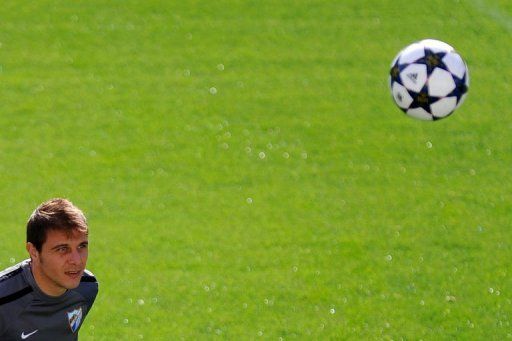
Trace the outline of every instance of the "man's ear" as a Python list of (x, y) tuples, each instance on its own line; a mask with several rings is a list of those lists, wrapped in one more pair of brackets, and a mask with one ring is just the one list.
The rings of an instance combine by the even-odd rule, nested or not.
[(31, 242), (27, 242), (26, 245), (27, 252), (29, 253), (31, 259), (34, 260), (39, 259), (39, 253), (36, 247)]

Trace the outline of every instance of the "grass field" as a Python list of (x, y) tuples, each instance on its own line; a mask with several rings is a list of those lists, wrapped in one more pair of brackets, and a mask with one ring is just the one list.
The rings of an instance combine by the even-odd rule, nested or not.
[[(0, 269), (24, 258), (24, 223), (35, 206), (52, 196), (68, 197), (89, 215), (91, 248), (88, 267), (99, 278), (101, 289), (95, 305), (80, 331), (80, 340), (260, 339), (386, 339), (401, 340), (488, 339), (501, 340), (512, 337), (511, 219), (512, 191), (509, 172), (512, 161), (511, 69), (512, 3), (504, 0), (222, 1), (94, 1), (4, 3), (0, 12), (0, 170), (1, 220)], [(428, 37), (444, 40), (457, 48), (470, 67), (471, 82), (468, 99), (455, 115), (435, 123), (417, 121), (404, 116), (393, 104), (387, 85), (388, 68), (395, 54), (408, 43)]]

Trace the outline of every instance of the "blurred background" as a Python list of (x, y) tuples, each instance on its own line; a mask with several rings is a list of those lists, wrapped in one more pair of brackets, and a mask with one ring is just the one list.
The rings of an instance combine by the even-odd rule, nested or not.
[[(0, 166), (0, 269), (28, 257), (24, 248), (26, 219), (38, 204), (52, 197), (68, 197), (88, 215), (91, 232), (89, 266), (101, 283), (96, 304), (81, 328), (80, 340), (241, 338), (246, 339), (504, 339), (512, 336), (510, 258), (511, 184), (508, 180), (511, 162), (510, 40), (512, 31), (512, 3), (500, 0), (366, 1), (94, 1), (5, 3), (0, 11)], [(394, 105), (387, 85), (391, 60), (404, 46), (426, 37), (442, 40), (454, 46), (469, 65), (471, 81), (468, 99), (450, 118), (436, 122), (420, 122), (407, 117)]]

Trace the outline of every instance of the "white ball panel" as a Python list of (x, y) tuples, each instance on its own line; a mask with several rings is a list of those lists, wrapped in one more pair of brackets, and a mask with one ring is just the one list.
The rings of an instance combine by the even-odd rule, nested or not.
[(459, 78), (463, 78), (465, 71), (466, 73), (466, 66), (459, 54), (455, 53), (447, 53), (443, 59), (443, 61), (447, 67), (450, 72)]
[(422, 108), (420, 107), (418, 108), (410, 109), (406, 111), (407, 115), (408, 115), (417, 119), (424, 120), (433, 120), (433, 116)]
[(425, 56), (424, 49), (422, 45), (417, 43), (413, 43), (400, 52), (399, 57), (399, 63), (402, 64), (406, 64), (411, 63)]
[(426, 65), (422, 64), (410, 64), (400, 73), (400, 77), (404, 86), (408, 89), (416, 92), (420, 92), (427, 80), (427, 69)]
[(419, 42), (425, 47), (429, 48), (435, 52), (443, 52), (454, 51), (454, 48), (448, 44), (438, 40), (432, 39), (426, 39)]
[(409, 94), (406, 88), (400, 84), (396, 82), (393, 83), (392, 90), (393, 98), (398, 106), (404, 109), (408, 108), (413, 101), (413, 99)]
[(447, 71), (440, 68), (435, 68), (429, 78), (428, 83), (428, 91), (430, 96), (438, 97), (442, 97), (447, 95), (454, 90), (456, 86), (451, 73)]
[(456, 107), (456, 109), (460, 107), (465, 100), (467, 96), (467, 93), (463, 95), (460, 100)]
[(454, 96), (449, 97), (443, 98), (437, 101), (430, 105), (432, 114), (436, 117), (440, 118), (444, 117), (448, 115), (454, 110), (456, 109), (457, 102), (457, 98)]

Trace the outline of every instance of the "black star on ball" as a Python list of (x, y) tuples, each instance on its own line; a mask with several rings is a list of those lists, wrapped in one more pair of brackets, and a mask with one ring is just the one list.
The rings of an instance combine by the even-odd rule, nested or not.
[(429, 105), (440, 99), (437, 97), (429, 96), (427, 87), (426, 85), (421, 89), (422, 90), (418, 93), (412, 91), (408, 91), (411, 96), (413, 99), (413, 101), (409, 107), (409, 109), (420, 108), (420, 107), (424, 109), (426, 111), (430, 113), (431, 112), (430, 107), (431, 106)]
[(445, 70), (449, 70), (443, 61), (444, 56), (448, 53), (446, 52), (435, 52), (429, 48), (425, 48), (424, 51), (424, 57), (420, 58), (414, 62), (417, 63), (424, 63), (427, 67), (427, 74), (430, 75), (435, 68), (438, 67)]
[(457, 77), (453, 75), (454, 80), (456, 84), (456, 88), (449, 94), (446, 97), (455, 96), (457, 97), (457, 104), (459, 103), (463, 95), (468, 91), (468, 87), (466, 84), (467, 77), (467, 73), (465, 73), (462, 79), (458, 78)]
[(404, 65), (400, 65), (398, 61), (398, 59), (393, 66), (390, 71), (391, 80), (391, 84), (393, 84), (393, 82), (398, 82), (398, 83), (403, 85), (401, 80), (400, 78), (400, 74), (403, 69), (408, 66), (408, 64)]

